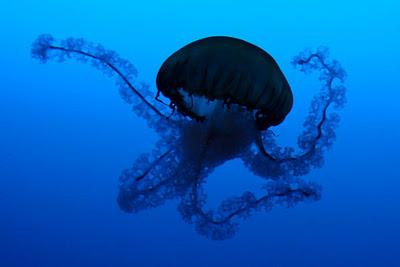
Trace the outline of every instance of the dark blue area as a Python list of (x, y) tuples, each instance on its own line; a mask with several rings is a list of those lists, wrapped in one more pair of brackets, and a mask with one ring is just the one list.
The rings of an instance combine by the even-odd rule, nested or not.
[[(399, 266), (400, 238), (400, 198), (398, 192), (400, 172), (397, 153), (400, 147), (399, 108), (398, 102), (400, 83), (397, 78), (400, 40), (396, 35), (400, 26), (396, 13), (399, 7), (396, 1), (364, 2), (361, 6), (357, 3), (304, 1), (300, 2), (254, 2), (206, 1), (201, 4), (174, 1), (139, 3), (118, 0), (112, 3), (57, 1), (44, 1), (18, 1), (5, 4), (0, 19), (2, 41), (2, 62), (0, 76), (0, 209), (0, 266), (297, 266)], [(41, 65), (30, 58), (30, 44), (42, 32), (49, 32), (60, 38), (81, 36), (114, 49), (136, 65), (140, 80), (148, 83), (153, 91), (155, 75), (162, 61), (176, 49), (195, 39), (217, 34), (232, 35), (260, 45), (274, 55), (292, 86), (296, 101), (293, 111), (285, 122), (274, 130), (280, 145), (293, 144), (300, 133), (309, 102), (318, 89), (317, 77), (300, 75), (289, 66), (292, 56), (305, 47), (329, 46), (333, 57), (339, 59), (348, 73), (348, 104), (340, 113), (342, 119), (337, 131), (336, 142), (326, 154), (324, 167), (308, 174), (305, 178), (323, 186), (322, 199), (318, 202), (303, 203), (291, 209), (277, 208), (268, 213), (258, 213), (241, 225), (241, 229), (233, 239), (217, 242), (206, 239), (196, 234), (192, 226), (182, 222), (174, 200), (161, 207), (133, 215), (121, 212), (116, 201), (118, 190), (118, 175), (139, 155), (152, 149), (157, 139), (155, 132), (122, 101), (112, 81), (87, 66), (74, 63)], [(259, 181), (236, 160), (221, 167), (209, 176), (206, 185), (212, 205), (232, 195), (237, 195), (248, 189), (257, 190)]]

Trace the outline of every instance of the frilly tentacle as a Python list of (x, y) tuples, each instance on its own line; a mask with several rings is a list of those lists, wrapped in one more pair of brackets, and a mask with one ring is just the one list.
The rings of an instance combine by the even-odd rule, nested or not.
[(88, 63), (108, 76), (116, 78), (116, 85), (118, 86), (121, 97), (128, 103), (132, 105), (132, 109), (138, 116), (142, 117), (148, 122), (150, 127), (156, 129), (158, 133), (163, 133), (180, 123), (176, 121), (164, 114), (170, 113), (169, 109), (153, 100), (153, 96), (147, 84), (136, 81), (137, 75), (137, 71), (133, 64), (119, 56), (115, 51), (106, 49), (102, 45), (89, 42), (81, 38), (70, 38), (57, 42), (53, 36), (47, 34), (39, 35), (32, 45), (31, 52), (32, 57), (38, 60), (43, 64), (50, 60), (61, 62), (72, 58), (82, 63)]
[(303, 124), (304, 130), (298, 138), (298, 151), (290, 147), (279, 147), (276, 143), (274, 136), (270, 130), (265, 131), (260, 137), (262, 146), (258, 151), (254, 150), (249, 151), (242, 159), (252, 172), (260, 176), (272, 178), (288, 175), (300, 176), (308, 173), (314, 168), (318, 168), (322, 166), (324, 161), (323, 152), (328, 150), (332, 145), (336, 137), (335, 130), (339, 122), (339, 116), (336, 111), (344, 106), (346, 99), (345, 97), (346, 89), (343, 83), (346, 77), (346, 73), (337, 60), (328, 61), (328, 49), (321, 48), (314, 52), (308, 50), (295, 57), (292, 62), (295, 68), (299, 68), (301, 72), (308, 73), (312, 71), (319, 71), (319, 79), (322, 84), (319, 94), (314, 97), (311, 103), (309, 112)]
[(299, 179), (292, 179), (288, 180), (274, 181), (267, 184), (264, 188), (264, 195), (260, 197), (256, 197), (252, 192), (244, 192), (241, 196), (231, 197), (221, 202), (218, 208), (214, 210), (204, 208), (207, 197), (202, 188), (200, 183), (195, 183), (186, 193), (182, 198), (178, 209), (186, 222), (194, 224), (197, 232), (202, 235), (214, 240), (223, 240), (228, 239), (234, 236), (238, 229), (240, 220), (247, 219), (253, 213), (257, 211), (269, 212), (276, 205), (291, 207), (306, 200), (310, 200), (314, 201), (319, 200), (321, 188), (317, 184), (305, 182)]

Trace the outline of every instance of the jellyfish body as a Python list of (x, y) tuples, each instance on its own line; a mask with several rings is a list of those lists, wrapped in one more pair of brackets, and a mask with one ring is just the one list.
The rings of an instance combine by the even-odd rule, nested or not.
[[(230, 238), (236, 233), (240, 219), (247, 218), (254, 210), (268, 211), (277, 204), (291, 206), (302, 201), (319, 199), (321, 189), (318, 185), (299, 179), (313, 168), (322, 166), (324, 153), (333, 143), (339, 116), (331, 110), (343, 107), (345, 88), (342, 84), (345, 74), (338, 61), (327, 61), (327, 51), (321, 49), (315, 52), (307, 51), (294, 58), (293, 64), (303, 72), (320, 71), (321, 90), (314, 98), (304, 124), (304, 129), (298, 140), (299, 149), (278, 146), (269, 127), (281, 123), (292, 108), (293, 98), (288, 82), (272, 57), (260, 48), (241, 40), (228, 37), (210, 37), (193, 42), (175, 52), (162, 65), (157, 76), (158, 98), (161, 93), (172, 101), (169, 106), (179, 111), (169, 116), (164, 115), (166, 111), (164, 106), (150, 99), (151, 93), (145, 85), (135, 82), (136, 70), (129, 62), (119, 57), (115, 52), (79, 39), (69, 38), (56, 45), (53, 36), (40, 35), (32, 47), (32, 56), (44, 62), (50, 59), (62, 60), (73, 57), (82, 62), (89, 62), (95, 67), (109, 75), (116, 76), (121, 95), (132, 106), (135, 113), (144, 118), (161, 137), (153, 152), (140, 155), (132, 166), (121, 173), (118, 203), (122, 210), (132, 213), (159, 206), (169, 199), (180, 199), (179, 210), (185, 222), (192, 223), (200, 234), (218, 240)], [(248, 169), (266, 181), (262, 197), (246, 191), (240, 196), (228, 198), (215, 210), (205, 209), (207, 196), (201, 187), (211, 172), (226, 161), (239, 157)]]
[(158, 73), (156, 83), (162, 94), (171, 99), (171, 104), (177, 107), (180, 112), (196, 119), (204, 119), (207, 115), (207, 109), (211, 108), (205, 102), (219, 100), (228, 105), (235, 104), (245, 107), (249, 110), (254, 111), (258, 128), (263, 130), (272, 125), (277, 125), (282, 122), (293, 106), (293, 96), (289, 85), (278, 65), (270, 55), (259, 47), (242, 40), (230, 37), (217, 36), (200, 39), (185, 46), (174, 53), (163, 63)]

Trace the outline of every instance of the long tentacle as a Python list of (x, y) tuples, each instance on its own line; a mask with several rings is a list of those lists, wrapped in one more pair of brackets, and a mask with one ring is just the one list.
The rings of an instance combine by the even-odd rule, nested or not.
[[(134, 86), (130, 80), (136, 76), (137, 72), (133, 65), (126, 60), (119, 57), (117, 53), (113, 51), (104, 49), (101, 45), (89, 43), (83, 39), (75, 38), (69, 38), (60, 42), (60, 45), (55, 45), (55, 39), (50, 35), (40, 35), (34, 43), (33, 43), (31, 51), (33, 57), (44, 63), (53, 58), (59, 61), (63, 61), (66, 57), (68, 58), (73, 57), (79, 61), (86, 62), (90, 59), (93, 66), (94, 66), (109, 75), (115, 74), (125, 86), (129, 88), (133, 94), (137, 96), (147, 107), (163, 119), (167, 119), (167, 116), (163, 114), (160, 110), (147, 100), (145, 96)], [(130, 96), (125, 96), (126, 101)], [(144, 91), (146, 88), (142, 88)]]
[(185, 220), (190, 223), (194, 223), (197, 231), (201, 234), (209, 238), (216, 240), (222, 240), (230, 238), (236, 233), (239, 224), (238, 220), (248, 218), (253, 212), (262, 210), (269, 211), (276, 205), (292, 206), (300, 202), (307, 200), (318, 200), (320, 197), (320, 187), (316, 184), (304, 182), (300, 180), (274, 181), (268, 184), (265, 189), (265, 195), (257, 198), (252, 192), (246, 192), (238, 197), (231, 197), (222, 202), (216, 210), (205, 210), (206, 196), (203, 191), (199, 182), (194, 183), (180, 203), (179, 209)]
[(159, 165), (161, 161), (170, 153), (171, 153), (172, 149), (169, 149), (160, 156), (150, 164), (150, 166), (134, 179), (137, 181), (139, 181), (143, 179), (155, 168), (158, 163)]
[[(142, 154), (136, 161), (131, 168), (124, 171), (120, 177), (120, 188), (117, 201), (121, 209), (127, 212), (137, 212), (141, 210), (162, 205), (166, 200), (181, 196), (180, 190), (185, 186), (183, 185), (179, 185), (180, 181), (176, 179), (177, 175), (181, 170), (179, 161), (180, 161), (177, 151), (171, 148), (159, 156), (152, 156), (148, 154)], [(160, 154), (157, 147), (154, 154)], [(154, 161), (152, 157), (156, 157)]]

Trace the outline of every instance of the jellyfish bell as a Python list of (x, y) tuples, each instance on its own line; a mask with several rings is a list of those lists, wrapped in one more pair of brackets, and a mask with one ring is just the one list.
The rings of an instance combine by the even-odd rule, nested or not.
[[(278, 65), (270, 55), (259, 47), (239, 39), (230, 37), (216, 36), (198, 40), (188, 44), (171, 55), (162, 65), (158, 73), (156, 82), (159, 92), (171, 100), (171, 105), (177, 108), (179, 112), (192, 118), (200, 121), (212, 119), (222, 114), (228, 118), (233, 119), (229, 111), (238, 114), (246, 112), (251, 112), (258, 130), (264, 130), (271, 126), (280, 124), (291, 110), (293, 103), (293, 96), (289, 85)], [(225, 121), (218, 120), (219, 124)], [(221, 105), (226, 109), (220, 109)]]

